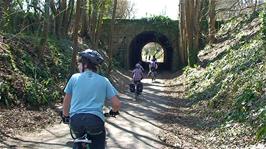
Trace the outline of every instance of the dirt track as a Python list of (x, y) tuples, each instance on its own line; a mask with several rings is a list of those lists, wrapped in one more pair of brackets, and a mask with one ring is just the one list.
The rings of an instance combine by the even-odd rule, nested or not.
[[(156, 119), (158, 114), (162, 112), (171, 105), (171, 102), (167, 100), (167, 98), (162, 96), (164, 87), (164, 80), (157, 80), (157, 82), (152, 84), (150, 79), (143, 79), (144, 87), (144, 91), (140, 98), (137, 102), (132, 99), (133, 95), (127, 91), (125, 87), (125, 92), (121, 95), (122, 105), (122, 109), (119, 116), (116, 118), (108, 118), (106, 123), (107, 135), (107, 148), (117, 148), (130, 149), (135, 148), (142, 149), (149, 149), (162, 148), (166, 146), (171, 146), (166, 144), (157, 137), (161, 129), (160, 127), (161, 123)], [(12, 137), (5, 141), (0, 143), (0, 148), (29, 148), (33, 149), (62, 148), (71, 148), (71, 138), (69, 134), (69, 129), (67, 125), (61, 124), (56, 124), (56, 125), (48, 127), (39, 132), (31, 133), (24, 134), (20, 136)]]

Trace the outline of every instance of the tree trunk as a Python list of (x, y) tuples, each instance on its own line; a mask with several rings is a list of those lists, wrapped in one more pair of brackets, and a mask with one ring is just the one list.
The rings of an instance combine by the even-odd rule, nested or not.
[(114, 28), (115, 20), (116, 12), (117, 4), (117, 0), (114, 0), (114, 5), (113, 9), (111, 22), (110, 27), (109, 39), (108, 41), (109, 53), (108, 51), (109, 55), (108, 53), (109, 58), (108, 73), (109, 75), (112, 69), (112, 64), (113, 48), (112, 41)]
[(78, 33), (80, 20), (81, 10), (81, 0), (77, 0), (76, 4), (76, 8), (75, 21), (74, 25), (73, 40), (74, 44), (72, 58), (72, 75), (76, 70), (76, 58), (78, 50)]
[(200, 47), (199, 48), (200, 32), (200, 20), (201, 4), (201, 0), (195, 0), (194, 3), (194, 12), (195, 10), (194, 17), (194, 34), (195, 32), (194, 37), (194, 47), (196, 54), (195, 52), (196, 56), (198, 52)]
[(46, 41), (43, 43), (46, 43), (48, 37), (49, 29), (50, 14), (49, 7), (50, 4), (49, 3), (50, 0), (45, 0), (45, 7), (44, 5), (45, 11), (45, 16), (43, 28), (44, 41)]
[(96, 37), (95, 32), (96, 32), (97, 16), (97, 0), (92, 0), (92, 14), (90, 22), (91, 26), (90, 33), (91, 36), (92, 46), (94, 48), (96, 47), (95, 42), (95, 35)]
[(105, 9), (104, 10), (105, 5), (105, 1), (104, 0), (101, 6), (98, 19), (97, 24), (97, 29), (95, 35), (96, 33), (95, 38), (95, 46), (97, 50), (98, 47), (99, 39), (102, 31), (103, 17)]
[(200, 33), (200, 20), (201, 4), (201, 0), (194, 0), (194, 3), (192, 3), (192, 6), (190, 14), (192, 19), (192, 23), (191, 21), (192, 26), (193, 38), (192, 45), (192, 49), (190, 49), (190, 55), (189, 62), (190, 66), (192, 66), (197, 63), (198, 59), (198, 57), (197, 57), (200, 46), (199, 47)]
[(186, 26), (187, 32), (186, 30), (187, 42), (187, 47), (188, 59), (188, 63), (191, 67), (192, 66), (193, 60), (192, 61), (193, 47), (193, 34), (194, 36), (193, 27), (193, 14), (192, 14), (194, 1), (192, 0), (190, 0), (186, 2)]
[(61, 24), (61, 28), (60, 32), (61, 36), (65, 38), (67, 34), (66, 28), (67, 26), (67, 22), (66, 24), (67, 20), (67, 9), (68, 11), (67, 7), (67, 3), (66, 0), (61, 0), (61, 13), (62, 17)]
[(201, 7), (200, 12), (201, 10), (200, 19), (200, 32), (203, 36), (202, 42), (203, 41), (204, 41), (203, 45), (205, 45), (208, 37), (208, 15), (207, 17), (209, 7), (208, 4), (209, 6), (208, 1), (210, 0), (201, 0)]
[(57, 24), (58, 20), (57, 22), (57, 16), (58, 14), (57, 9), (56, 9), (54, 0), (50, 0), (50, 7), (54, 17), (53, 18), (53, 29), (52, 33), (57, 36)]
[(180, 18), (179, 23), (179, 33), (180, 33), (179, 37), (179, 41), (180, 47), (179, 51), (181, 59), (181, 61), (182, 65), (186, 65), (186, 57), (185, 50), (186, 52), (185, 48), (186, 49), (185, 45), (186, 47), (185, 40), (186, 40), (184, 35), (185, 33), (184, 29), (185, 15), (184, 17), (185, 11), (184, 7), (185, 3), (185, 0), (180, 0), (179, 9), (180, 12), (179, 13)]
[(70, 0), (68, 4), (67, 17), (66, 22), (67, 20), (67, 25), (65, 29), (66, 34), (67, 34), (70, 27), (73, 13), (74, 9), (74, 0)]
[(198, 58), (197, 57), (198, 52), (200, 47), (199, 48), (200, 34), (200, 26), (201, 6), (201, 0), (181, 0), (180, 3), (180, 44), (181, 50), (180, 48), (181, 59), (182, 63), (186, 65), (188, 64), (192, 66), (197, 63)]
[(209, 42), (210, 44), (214, 43), (215, 39), (215, 32), (216, 34), (215, 24), (216, 20), (215, 7), (216, 3), (215, 5), (215, 0), (209, 0)]
[(81, 29), (80, 33), (82, 37), (86, 37), (87, 38), (89, 37), (88, 30), (88, 19), (87, 6), (86, 8), (87, 4), (87, 0), (83, 0), (82, 2), (82, 6), (83, 6), (81, 10), (81, 17), (83, 18), (82, 21)]
[(46, 46), (49, 30), (49, 19), (50, 21), (49, 16), (50, 16), (49, 7), (49, 0), (45, 0), (44, 10), (45, 8), (44, 21), (43, 28), (42, 37), (40, 42), (40, 46), (39, 51), (40, 57), (42, 57), (45, 49), (45, 44)]
[(59, 5), (57, 9), (59, 10), (57, 10), (56, 23), (56, 34), (58, 38), (61, 38), (65, 36), (65, 33), (63, 33), (65, 26), (65, 24), (63, 24), (65, 18), (63, 18), (67, 16), (65, 16), (66, 14), (66, 0), (60, 0), (59, 3)]
[(58, 8), (56, 8), (55, 2), (54, 0), (50, 0), (50, 6), (52, 11), (54, 15), (54, 28), (55, 34), (57, 38), (61, 38), (62, 34), (62, 22), (64, 10), (63, 6), (64, 4), (63, 5), (64, 0), (61, 1), (61, 4), (60, 2)]

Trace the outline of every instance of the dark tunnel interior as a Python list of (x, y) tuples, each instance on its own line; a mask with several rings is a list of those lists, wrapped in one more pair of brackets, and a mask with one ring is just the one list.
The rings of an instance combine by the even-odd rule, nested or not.
[[(158, 63), (158, 68), (159, 70), (170, 71), (171, 69), (172, 62), (173, 50), (172, 45), (166, 36), (160, 33), (153, 31), (150, 31), (146, 32), (142, 32), (142, 33), (137, 35), (132, 41), (129, 48), (130, 48), (129, 55), (129, 60), (130, 68), (133, 69), (136, 63), (140, 61), (141, 61), (141, 55), (142, 49), (146, 44), (151, 42), (155, 42), (161, 45), (164, 51), (164, 62), (162, 63)], [(142, 61), (142, 64), (145, 70), (148, 70), (148, 67), (149, 63), (145, 62)]]

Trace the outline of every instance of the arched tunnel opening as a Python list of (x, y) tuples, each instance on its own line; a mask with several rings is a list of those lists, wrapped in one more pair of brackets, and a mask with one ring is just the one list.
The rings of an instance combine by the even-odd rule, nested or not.
[(140, 61), (141, 61), (143, 66), (145, 70), (148, 70), (149, 63), (142, 60), (142, 53), (143, 47), (147, 44), (152, 42), (160, 44), (163, 50), (163, 60), (164, 58), (163, 62), (159, 62), (158, 65), (159, 66), (158, 68), (159, 70), (170, 71), (172, 67), (173, 48), (171, 43), (168, 38), (164, 35), (155, 31), (146, 31), (148, 32), (143, 32), (137, 35), (132, 41), (129, 48), (129, 64), (131, 69), (132, 69), (136, 66), (134, 65)]

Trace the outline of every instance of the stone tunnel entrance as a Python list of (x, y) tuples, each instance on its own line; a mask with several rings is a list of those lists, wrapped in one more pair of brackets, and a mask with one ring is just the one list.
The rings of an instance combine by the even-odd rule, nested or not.
[(158, 69), (161, 70), (171, 70), (172, 63), (173, 49), (172, 45), (166, 36), (160, 33), (153, 31), (146, 31), (148, 32), (143, 32), (139, 34), (131, 41), (129, 49), (129, 64), (131, 69), (133, 69), (136, 63), (140, 61), (142, 61), (142, 64), (146, 71), (148, 68), (149, 63), (147, 62), (143, 62), (141, 58), (141, 54), (143, 47), (147, 44), (151, 42), (154, 42), (160, 44), (164, 51), (164, 60), (161, 64), (160, 62), (159, 65)]

